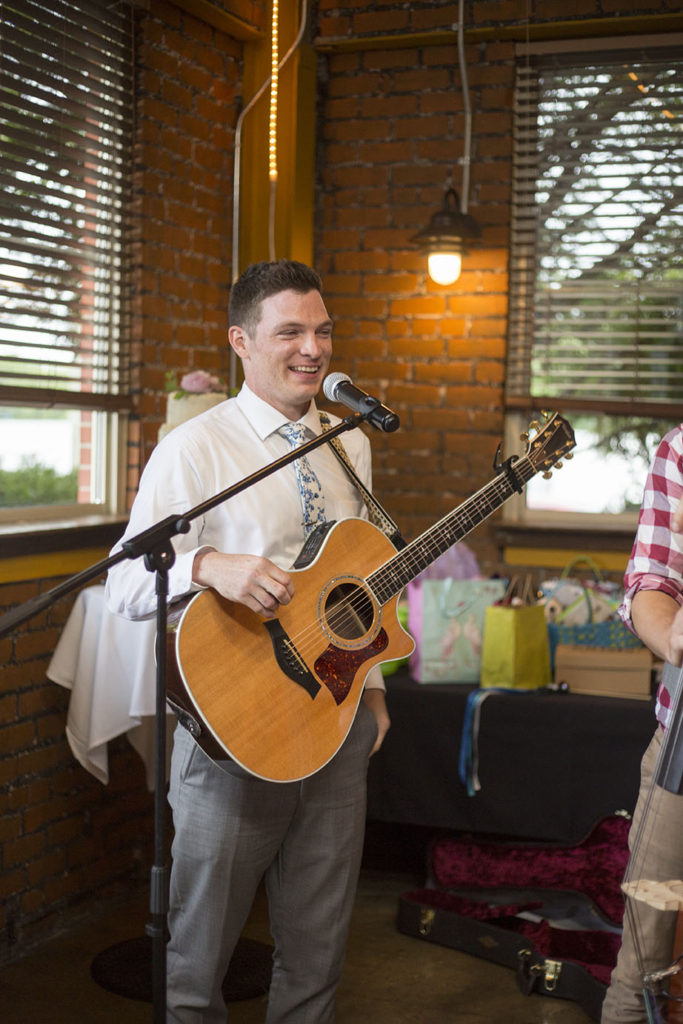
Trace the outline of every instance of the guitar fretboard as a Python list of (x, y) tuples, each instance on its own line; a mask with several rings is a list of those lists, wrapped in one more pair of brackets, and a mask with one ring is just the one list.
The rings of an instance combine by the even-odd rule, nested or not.
[(495, 511), (523, 484), (527, 483), (535, 474), (537, 470), (530, 458), (524, 457), (515, 462), (511, 473), (504, 472), (486, 485), (465, 502), (427, 530), (366, 578), (366, 582), (380, 605), (384, 605), (455, 543), (463, 538)]

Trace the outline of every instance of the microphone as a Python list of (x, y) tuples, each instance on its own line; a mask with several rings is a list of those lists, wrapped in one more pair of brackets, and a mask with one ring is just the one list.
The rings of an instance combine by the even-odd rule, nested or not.
[(328, 400), (341, 403), (360, 414), (374, 427), (385, 432), (392, 432), (399, 428), (400, 422), (399, 417), (376, 398), (368, 394), (353, 383), (348, 375), (340, 372), (335, 372), (328, 375), (323, 382), (323, 391)]

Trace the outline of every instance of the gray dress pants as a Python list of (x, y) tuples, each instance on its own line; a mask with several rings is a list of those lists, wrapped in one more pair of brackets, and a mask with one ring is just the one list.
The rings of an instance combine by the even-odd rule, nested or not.
[[(640, 970), (641, 962), (645, 972), (666, 967), (672, 959), (677, 914), (651, 908), (641, 900), (629, 900), (630, 910), (624, 917), (624, 928), (621, 948), (602, 1009), (601, 1024), (647, 1024), (649, 1019), (643, 993), (643, 981)], [(681, 879), (683, 870), (683, 797), (651, 785), (662, 743), (663, 732), (658, 728), (642, 760), (640, 790), (629, 838), (631, 850), (627, 875), (630, 880), (668, 881)], [(637, 849), (633, 845), (639, 835)]]
[(374, 717), (362, 700), (347, 739), (333, 759), (312, 777), (293, 783), (271, 783), (251, 776), (232, 761), (213, 762), (180, 725), (175, 732), (169, 795), (175, 829), (170, 886), (167, 1004), (169, 1024), (225, 1024), (227, 1013), (220, 986), (262, 878), (265, 882), (275, 951), (267, 1017), (268, 1024), (328, 1024), (334, 1020), (334, 995), (341, 974), (362, 853), (365, 819), (367, 765), (378, 732)]

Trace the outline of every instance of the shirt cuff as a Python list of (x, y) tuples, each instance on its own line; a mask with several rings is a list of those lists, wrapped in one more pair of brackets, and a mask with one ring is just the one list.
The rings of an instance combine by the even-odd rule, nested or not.
[(171, 570), (173, 583), (173, 598), (184, 596), (191, 593), (197, 593), (208, 588), (193, 581), (193, 574), (194, 560), (199, 553), (216, 549), (209, 545), (203, 545), (193, 550), (177, 554), (175, 563)]
[(655, 574), (644, 574), (627, 592), (619, 609), (619, 615), (630, 630), (635, 633), (631, 615), (632, 602), (636, 594), (641, 590), (660, 591), (668, 595), (680, 605), (683, 606), (683, 594), (680, 588), (674, 580)]
[(370, 669), (365, 682), (365, 689), (376, 689), (386, 692), (386, 687), (382, 673), (379, 665), (375, 665)]

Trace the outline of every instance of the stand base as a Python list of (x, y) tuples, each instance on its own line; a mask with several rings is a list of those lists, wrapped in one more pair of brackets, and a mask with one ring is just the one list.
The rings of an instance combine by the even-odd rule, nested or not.
[[(153, 999), (153, 977), (152, 966), (153, 944), (151, 937), (143, 936), (117, 943), (105, 949), (94, 958), (91, 965), (91, 974), (96, 983), (105, 989), (121, 996), (151, 1003)], [(269, 989), (271, 977), (273, 947), (264, 943), (246, 938), (241, 938), (236, 947), (223, 983), (222, 992), (226, 1003), (244, 1000), (264, 995)]]

